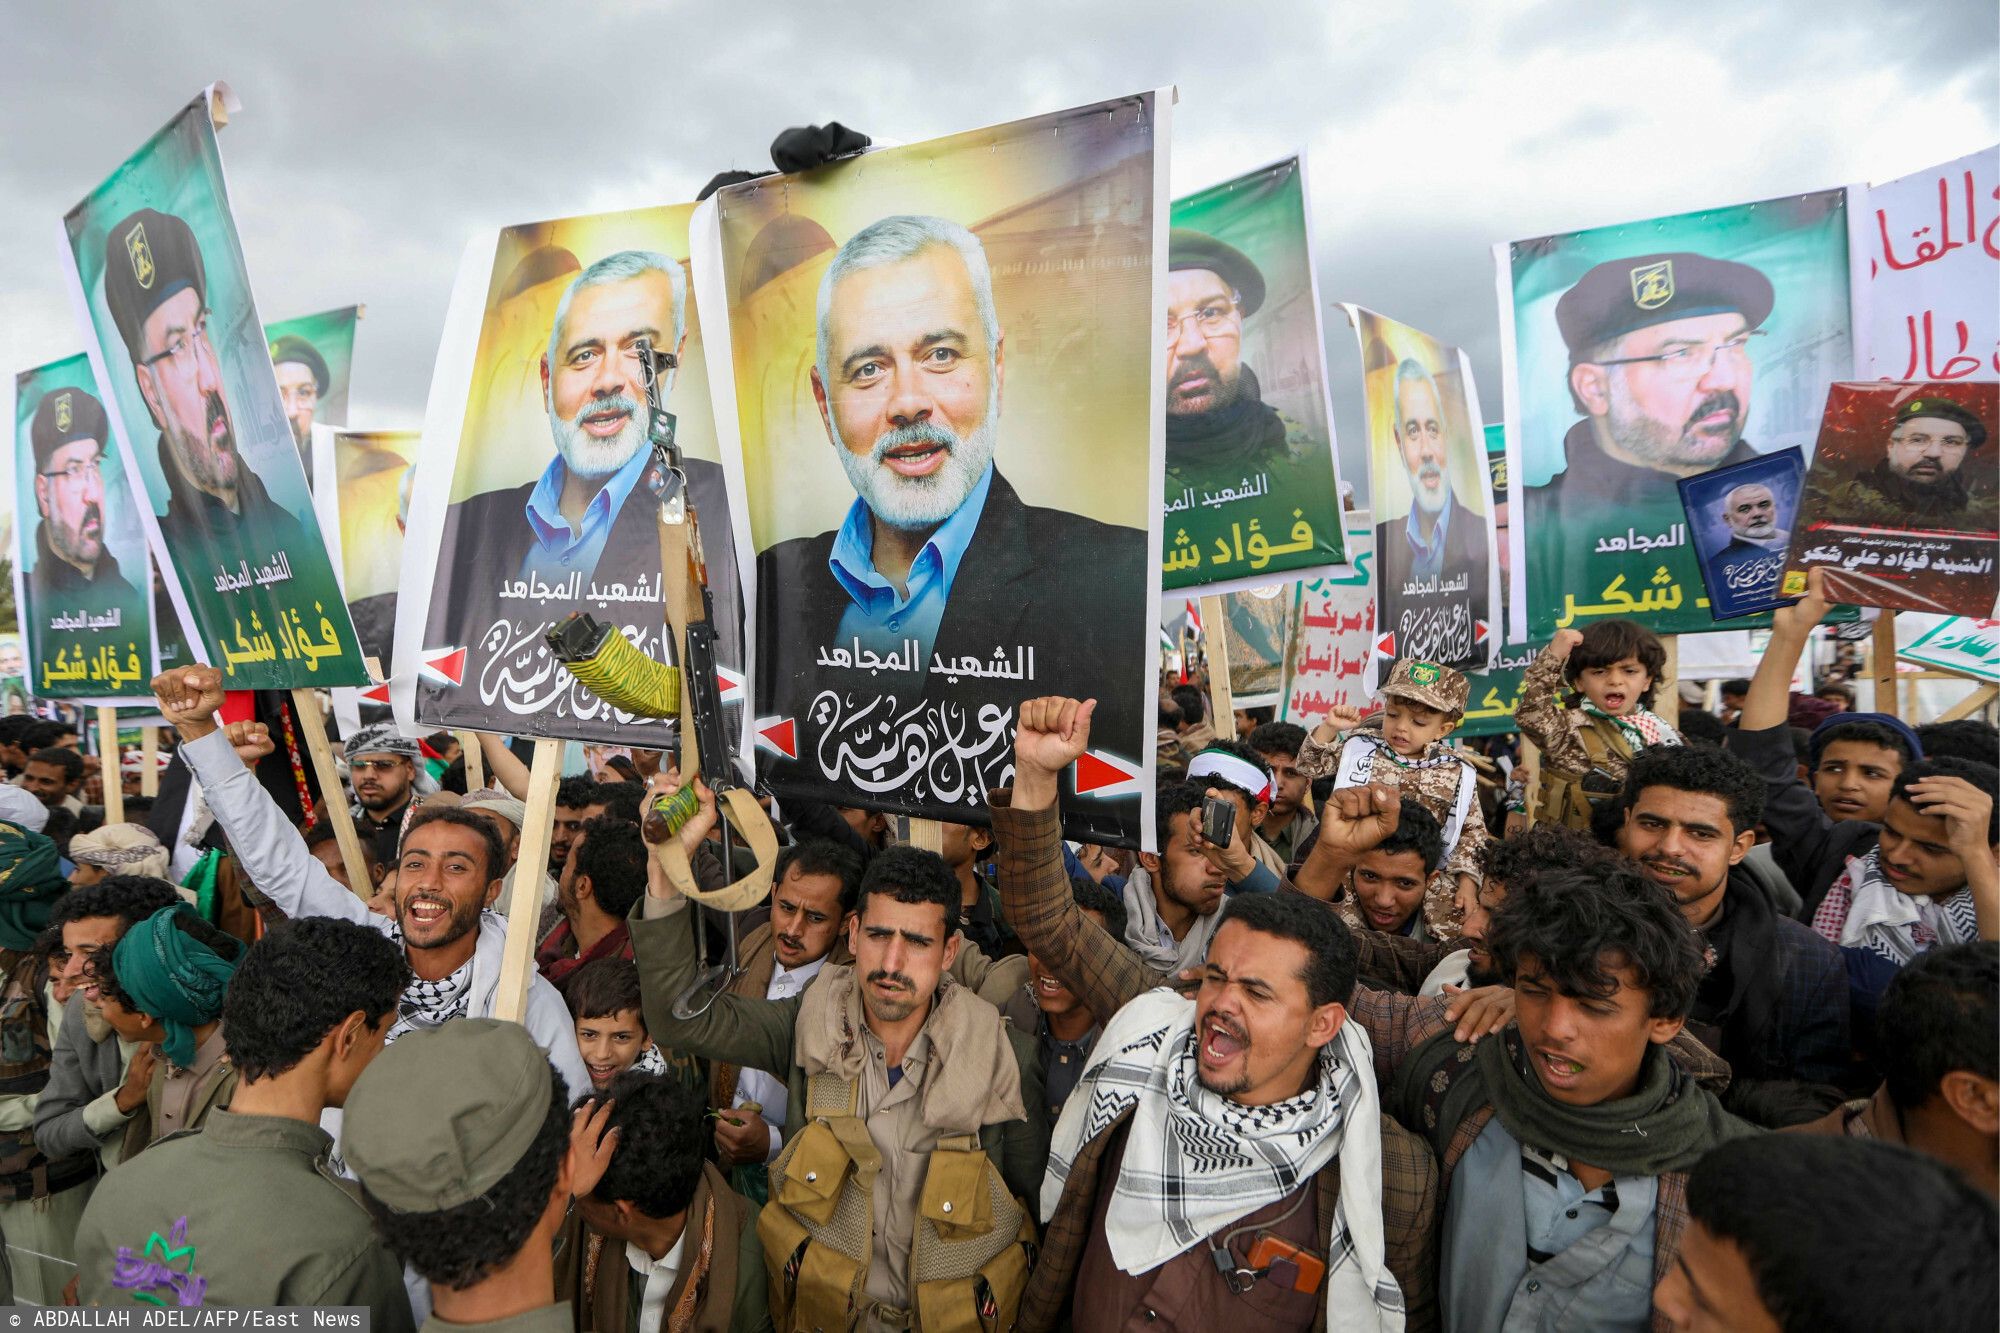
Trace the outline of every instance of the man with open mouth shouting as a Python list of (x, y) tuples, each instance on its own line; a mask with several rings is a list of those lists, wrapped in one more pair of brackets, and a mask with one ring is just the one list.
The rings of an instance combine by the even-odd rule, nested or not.
[[(505, 876), (505, 850), (493, 825), (478, 815), (448, 807), (420, 810), (403, 833), (391, 918), (373, 915), (362, 898), (334, 880), (231, 746), (213, 716), (224, 700), (220, 671), (199, 665), (162, 673), (152, 684), (163, 713), (179, 730), (187, 762), (249, 879), (289, 917), (330, 916), (374, 926), (402, 942), (413, 976), (387, 1040), (460, 1017), (489, 1017), (496, 998), (506, 935), (503, 917), (489, 911)], [(567, 1008), (556, 989), (538, 975), (531, 977), (523, 1023), (562, 1076), (573, 1099), (591, 1089)]]

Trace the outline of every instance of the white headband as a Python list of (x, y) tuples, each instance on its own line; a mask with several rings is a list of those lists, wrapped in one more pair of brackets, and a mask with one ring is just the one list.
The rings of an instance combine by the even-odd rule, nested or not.
[(1189, 765), (1187, 772), (1190, 781), (1205, 777), (1216, 777), (1248, 791), (1255, 800), (1269, 802), (1272, 796), (1270, 777), (1251, 763), (1227, 751), (1205, 750), (1195, 756)]

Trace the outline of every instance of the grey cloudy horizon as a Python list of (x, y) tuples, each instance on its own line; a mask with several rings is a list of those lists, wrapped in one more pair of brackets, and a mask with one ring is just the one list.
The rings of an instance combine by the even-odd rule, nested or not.
[(1177, 195), (1302, 149), (1309, 153), (1316, 257), (1345, 473), (1359, 485), (1358, 352), (1335, 302), (1362, 303), (1469, 351), (1488, 421), (1502, 411), (1492, 243), (1901, 175), (2000, 141), (2000, 14), (1988, 0), (1899, 7), (1848, 0), (1683, 3), (1197, 4), (1174, 0), (1139, 7), (1035, 0), (966, 9), (625, 3), (554, 7), (504, 0), (481, 4), (55, 4), (0, 3), (0, 202), (0, 360), (7, 377), (81, 348), (57, 260), (58, 219), (208, 81), (228, 81), (244, 108), (220, 138), (261, 315), (268, 321), (350, 304), (365, 305), (352, 379), (351, 425), (418, 426), (459, 252), (475, 230), (535, 219), (685, 201), (717, 170), (768, 167), (768, 142), (784, 126), (835, 120), (904, 143), (1158, 86), (1178, 86), (1171, 165)]

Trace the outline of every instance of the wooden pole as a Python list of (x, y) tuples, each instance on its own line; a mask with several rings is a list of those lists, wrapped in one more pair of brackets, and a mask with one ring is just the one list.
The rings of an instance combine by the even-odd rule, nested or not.
[(123, 788), (117, 737), (117, 715), (115, 706), (99, 706), (97, 710), (100, 774), (103, 787), (104, 820), (106, 824), (124, 823)]
[(486, 779), (483, 751), (479, 737), (475, 732), (460, 729), (455, 734), (461, 746), (465, 767), (467, 792), (485, 789)]
[(1678, 690), (1678, 635), (1663, 635), (1661, 639), (1665, 657), (1661, 680), (1655, 688), (1652, 710), (1670, 725), (1678, 726), (1679, 701)]
[(1968, 717), (1982, 710), (2000, 694), (2000, 685), (1984, 682), (1956, 704), (1945, 710), (1936, 720), (1942, 722), (1953, 721)]
[(1871, 670), (1874, 683), (1874, 707), (1878, 711), (1897, 717), (1902, 715), (1897, 686), (1895, 627), (1895, 612), (1883, 610), (1876, 620), (1871, 638)]
[(1199, 599), (1203, 633), (1206, 640), (1212, 727), (1218, 740), (1235, 739), (1233, 697), (1228, 656), (1229, 637), (1225, 599), (1222, 595), (1205, 595)]
[(943, 846), (942, 822), (935, 820), (908, 817), (904, 820), (905, 828), (905, 840), (909, 846), (941, 855)]
[(373, 886), (330, 747), (316, 691), (308, 686), (291, 690), (292, 702), (320, 790), (321, 798), (317, 814), (331, 824), (352, 891), (365, 902), (373, 895)]
[(155, 727), (149, 725), (141, 728), (141, 743), (142, 769), (140, 777), (141, 796), (152, 798), (158, 795), (159, 780), (158, 773), (158, 733)]
[(546, 864), (551, 840), (554, 799), (560, 775), (563, 741), (539, 738), (535, 743), (516, 864), (518, 869), (507, 907), (507, 929), (500, 976), (492, 1013), (494, 1017), (519, 1023), (524, 1019), (541, 908), (542, 876), (536, 871)]

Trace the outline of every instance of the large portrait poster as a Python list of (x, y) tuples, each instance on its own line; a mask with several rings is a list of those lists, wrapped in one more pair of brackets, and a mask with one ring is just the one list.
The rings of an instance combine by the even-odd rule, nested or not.
[(1304, 160), (1295, 156), (1174, 201), (1169, 241), (1165, 335), (1166, 465), (1163, 587), (1209, 593), (1267, 585), (1278, 574), (1312, 574), (1343, 563), (1341, 500), (1311, 242)]
[(26, 649), (25, 676), (36, 697), (103, 701), (150, 696), (153, 661), (146, 543), (130, 488), (87, 357), (81, 354), (17, 375), (15, 406), (15, 596)]
[(1497, 642), (1498, 574), (1481, 416), (1468, 360), (1460, 349), (1443, 345), (1425, 333), (1361, 307), (1346, 306), (1360, 342), (1369, 443), (1371, 511), (1374, 517), (1378, 612), (1374, 679), (1380, 680), (1397, 658), (1417, 658), (1469, 671), (1485, 667)]
[(91, 365), (166, 592), (197, 654), (221, 669), (230, 690), (365, 684), (361, 655), (311, 503), (303, 466), (286, 419), (232, 215), (211, 112), (226, 95), (219, 85), (195, 99), (65, 216), (65, 260), (80, 321), (93, 335)]
[(349, 391), (356, 326), (362, 312), (356, 305), (280, 321), (266, 326), (265, 334), (285, 413), (309, 480), (315, 480), (312, 453), (312, 428), (314, 424), (339, 427), (348, 423)]
[[(344, 431), (322, 425), (313, 431), (315, 505), (338, 563), (347, 603), (365, 657), (385, 678), (390, 670), (412, 471), (423, 436), (417, 431)], [(334, 706), (345, 733), (359, 725), (390, 721), (392, 714), (386, 689), (378, 686), (367, 691), (335, 691)]]
[(2000, 383), (1961, 381), (1949, 384), (1839, 383), (1830, 386), (1819, 443), (1805, 481), (1805, 497), (1791, 535), (1782, 592), (1794, 596), (1805, 592), (1807, 570), (1823, 568), (1829, 598), (1877, 607), (1972, 616), (1993, 616), (2000, 587), (2000, 474), (1993, 463), (2000, 427)]
[(1658, 633), (1698, 632), (1713, 626), (1675, 483), (1680, 478), (1795, 445), (1811, 450), (1826, 384), (1853, 374), (1849, 217), (1844, 190), (1827, 191), (1497, 245), (1510, 483), (1514, 640), (1617, 615), (1634, 618)]
[(1862, 289), (1866, 304), (1865, 373), (1873, 379), (1943, 383), (2000, 376), (2000, 235), (2000, 146), (1996, 146), (1869, 188), (1866, 227), (1869, 276)]
[(669, 743), (671, 720), (633, 718), (596, 697), (555, 660), (543, 639), (549, 627), (575, 610), (616, 625), (647, 655), (667, 661), (658, 501), (666, 480), (647, 439), (650, 415), (638, 349), (641, 339), (677, 361), (658, 381), (664, 410), (671, 413), (707, 562), (725, 703), (741, 703), (742, 636), (731, 522), (710, 407), (702, 332), (690, 291), (688, 224), (695, 205), (676, 205), (516, 225), (472, 241), (455, 285), (413, 488), (395, 640), (393, 694), (411, 687), (416, 724), (654, 748)]
[(853, 158), (807, 174), (767, 178), (720, 191), (695, 275), (711, 330), (726, 317), (732, 356), (711, 358), (744, 562), (755, 561), (754, 733), (767, 752), (768, 782), (775, 792), (932, 818), (980, 822), (987, 790), (1010, 781), (1015, 708), (1026, 698), (1056, 693), (1098, 700), (1088, 758), (1066, 782), (1063, 813), (1072, 837), (1136, 843), (1151, 794), (1161, 461), (1159, 452), (1168, 98), (1146, 94)]
[(1366, 527), (1348, 526), (1343, 541), (1353, 567), (1348, 571), (1300, 583), (1292, 633), (1287, 646), (1278, 718), (1312, 729), (1332, 707), (1342, 706), (1368, 713), (1374, 706), (1368, 669), (1376, 622), (1376, 602), (1373, 586), (1372, 531)]

